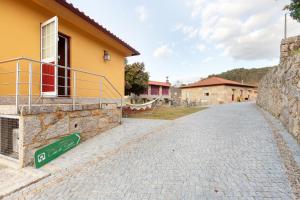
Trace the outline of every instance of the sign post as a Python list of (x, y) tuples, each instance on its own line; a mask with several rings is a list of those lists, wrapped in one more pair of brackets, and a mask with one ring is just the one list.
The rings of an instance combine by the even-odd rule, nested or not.
[(53, 160), (61, 155), (65, 153), (79, 144), (81, 137), (80, 138), (80, 133), (74, 133), (74, 134), (67, 136), (58, 141), (55, 142), (43, 148), (36, 151), (34, 156), (36, 169), (37, 168), (39, 168)]

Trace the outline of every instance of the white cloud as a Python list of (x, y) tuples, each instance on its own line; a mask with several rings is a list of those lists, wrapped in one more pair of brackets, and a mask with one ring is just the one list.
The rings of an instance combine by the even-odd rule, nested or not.
[(197, 81), (198, 81), (204, 77), (203, 75), (203, 77), (197, 76), (184, 76), (182, 77), (178, 77), (176, 81), (180, 82), (181, 83), (188, 84), (193, 83)]
[(207, 63), (213, 60), (213, 58), (212, 57), (208, 57), (206, 58), (200, 62), (204, 63)]
[(192, 0), (194, 1), (190, 1), (189, 0), (188, 5), (192, 7), (192, 9), (191, 16), (194, 17), (195, 17), (200, 13), (201, 9), (201, 8), (205, 2), (205, 0)]
[(203, 44), (199, 44), (196, 46), (197, 47), (195, 48), (201, 52), (205, 50), (206, 48), (207, 47)]
[[(203, 40), (212, 45), (218, 47), (219, 50), (223, 50), (225, 55), (235, 59), (250, 60), (255, 60), (266, 59), (271, 60), (279, 57), (279, 48), (280, 42), (283, 36), (283, 13), (282, 9), (290, 0), (282, 0), (278, 1), (272, 0), (212, 0), (208, 1), (202, 0), (189, 0), (188, 6), (191, 8), (191, 17), (200, 21), (200, 26), (195, 26), (186, 30), (194, 31), (191, 30), (197, 30), (200, 38), (196, 38)], [(300, 24), (289, 18), (288, 35), (300, 34)], [(181, 24), (179, 31), (188, 36), (190, 31), (183, 31), (184, 24)]]
[(156, 49), (155, 50), (153, 55), (155, 56), (153, 57), (159, 58), (163, 58), (168, 56), (173, 53), (172, 49), (167, 45), (163, 45), (161, 46)]
[(199, 32), (198, 28), (195, 28), (195, 27), (182, 24), (177, 24), (174, 30), (175, 31), (179, 31), (185, 35), (186, 37), (186, 39), (196, 38), (194, 37), (198, 36)]
[(137, 6), (135, 10), (138, 15), (138, 17), (140, 21), (140, 22), (144, 22), (148, 17), (148, 14), (146, 8), (143, 6)]

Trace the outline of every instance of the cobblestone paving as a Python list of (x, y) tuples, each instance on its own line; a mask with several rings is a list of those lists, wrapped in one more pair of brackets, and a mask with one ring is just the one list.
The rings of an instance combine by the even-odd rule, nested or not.
[[(293, 193), (287, 178), (286, 171), (280, 157), (276, 143), (272, 135), (272, 131), (262, 115), (255, 105), (246, 103), (247, 104), (237, 104), (216, 106), (174, 121), (168, 125), (148, 135), (140, 141), (132, 144), (126, 148), (122, 149), (115, 154), (91, 165), (86, 166), (72, 175), (64, 178), (36, 192), (29, 194), (21, 191), (8, 199), (15, 199), (19, 197), (26, 199), (80, 199), (113, 199), (117, 200), (124, 199), (161, 199), (165, 200), (182, 199), (294, 199)], [(47, 180), (30, 187), (38, 187), (42, 184), (47, 184)]]

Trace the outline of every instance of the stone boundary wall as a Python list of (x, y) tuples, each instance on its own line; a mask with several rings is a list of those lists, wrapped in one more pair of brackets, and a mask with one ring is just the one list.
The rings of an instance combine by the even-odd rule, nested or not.
[(121, 114), (120, 109), (112, 107), (103, 109), (97, 104), (93, 105), (86, 105), (80, 109), (73, 111), (67, 106), (65, 110), (61, 104), (60, 107), (51, 106), (47, 107), (39, 106), (34, 108), (34, 112), (27, 112), (23, 110), (20, 116), (20, 137), (19, 141), (20, 145), (20, 165), (24, 167), (29, 165), (33, 165), (35, 151), (63, 137), (76, 132), (81, 133), (82, 140), (85, 140), (103, 132), (116, 126), (119, 125)]
[[(55, 104), (59, 105), (60, 104), (72, 104), (72, 98), (70, 97), (56, 97), (58, 98), (48, 97), (50, 98), (45, 97), (33, 96), (32, 98), (32, 102), (36, 105), (40, 105)], [(99, 98), (78, 97), (76, 97), (76, 98), (76, 104), (99, 104), (100, 100)], [(15, 105), (16, 101), (16, 97), (14, 96), (0, 96), (0, 105)], [(101, 98), (101, 102), (108, 103), (118, 103), (120, 106), (120, 101), (122, 101), (118, 98)], [(28, 96), (19, 96), (19, 104), (22, 105), (28, 105)]]
[(282, 40), (281, 44), (280, 53), (280, 61), (279, 65), (274, 68), (267, 74), (263, 77), (259, 84), (258, 93), (257, 104), (261, 107), (269, 112), (279, 119), (292, 135), (297, 139), (298, 143), (300, 143), (300, 50), (300, 36), (295, 36), (297, 37), (292, 37)]

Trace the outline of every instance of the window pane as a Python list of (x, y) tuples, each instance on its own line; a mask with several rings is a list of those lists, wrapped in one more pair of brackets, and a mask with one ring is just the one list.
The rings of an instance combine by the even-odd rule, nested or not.
[(42, 59), (45, 59), (46, 58), (45, 49), (42, 49)]
[(53, 22), (47, 25), (42, 28), (42, 58), (45, 59), (53, 57), (55, 57), (55, 53), (56, 51), (55, 49), (56, 45), (55, 43), (57, 42), (55, 38), (56, 37), (55, 30), (55, 22)]
[(49, 49), (49, 57), (55, 57), (54, 54), (54, 48), (53, 47), (55, 46), (51, 46)]
[(49, 44), (47, 45), (51, 46), (54, 46), (54, 35), (53, 34), (49, 36)]
[(50, 27), (49, 29), (50, 24), (45, 26), (46, 30), (46, 34), (47, 36), (50, 35)]
[(48, 25), (49, 27), (49, 32), (51, 35), (54, 31), (54, 24), (56, 23), (53, 22)]
[(46, 30), (44, 26), (42, 29), (42, 35), (44, 38), (46, 34)]

